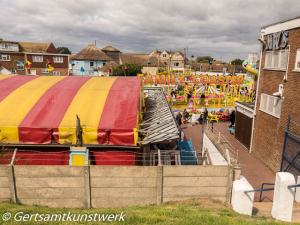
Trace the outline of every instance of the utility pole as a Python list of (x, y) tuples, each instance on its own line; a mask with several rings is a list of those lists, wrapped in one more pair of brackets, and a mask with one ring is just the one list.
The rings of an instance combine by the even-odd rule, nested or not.
[(159, 72), (159, 63), (160, 57), (160, 53), (158, 51), (158, 68), (157, 75)]

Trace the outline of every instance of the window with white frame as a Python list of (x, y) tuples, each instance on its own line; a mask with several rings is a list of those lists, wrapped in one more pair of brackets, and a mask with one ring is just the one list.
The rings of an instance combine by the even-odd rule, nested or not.
[(180, 64), (175, 62), (174, 65), (174, 67), (178, 67), (179, 65)]
[(42, 72), (45, 73), (49, 73), (49, 69), (44, 68), (43, 70), (42, 68)]
[(177, 54), (175, 54), (174, 57), (177, 58), (180, 56)]
[(94, 67), (94, 61), (90, 61), (90, 67)]
[(167, 58), (167, 54), (163, 54), (162, 56), (163, 58)]
[(296, 57), (295, 68), (296, 71), (300, 71), (300, 49), (297, 49)]
[(0, 61), (10, 61), (10, 55), (0, 55)]
[(17, 68), (17, 70), (24, 70), (24, 65), (19, 65), (18, 63)]
[(280, 118), (281, 109), (282, 103), (282, 99), (278, 97), (273, 96), (262, 93), (261, 95), (260, 104), (260, 110), (278, 118)]
[(53, 71), (53, 75), (55, 76), (59, 76), (60, 74), (60, 72), (58, 71)]
[(32, 56), (32, 61), (35, 62), (43, 62), (43, 56)]
[(53, 58), (54, 63), (63, 63), (63, 57), (55, 56)]
[(10, 48), (10, 45), (12, 44), (8, 43), (2, 43), (2, 49), (6, 49)]
[(275, 50), (273, 51), (267, 51), (265, 55), (265, 64), (264, 69), (284, 70), (286, 70), (288, 54), (288, 50)]

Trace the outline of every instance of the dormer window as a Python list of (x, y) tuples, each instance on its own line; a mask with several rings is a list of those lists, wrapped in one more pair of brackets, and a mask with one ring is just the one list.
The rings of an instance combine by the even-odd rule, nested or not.
[(167, 58), (167, 54), (163, 54), (162, 56), (163, 58)]
[(177, 58), (180, 56), (177, 54), (175, 54), (174, 57)]
[(10, 48), (10, 43), (2, 43), (2, 49), (6, 49)]

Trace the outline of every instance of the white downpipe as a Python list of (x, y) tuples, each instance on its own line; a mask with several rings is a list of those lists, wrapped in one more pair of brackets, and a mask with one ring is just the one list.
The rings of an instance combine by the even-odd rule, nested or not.
[(288, 72), (289, 64), (290, 50), (290, 45), (288, 45), (288, 53), (287, 62), (286, 73), (284, 79), (284, 81), (287, 81)]
[(262, 68), (261, 69), (262, 61), (262, 53), (264, 44), (262, 42), (261, 44), (260, 61), (259, 71), (258, 76), (257, 89), (255, 103), (253, 118), (252, 127), (251, 139), (249, 153), (252, 153), (252, 146), (253, 140), (254, 128), (256, 115), (256, 111), (258, 99), (259, 94), (258, 90), (259, 92), (259, 84)]

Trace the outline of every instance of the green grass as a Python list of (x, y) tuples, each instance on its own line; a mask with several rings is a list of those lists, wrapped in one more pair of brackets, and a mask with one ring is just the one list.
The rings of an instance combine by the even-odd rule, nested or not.
[[(75, 222), (34, 222), (36, 221), (28, 222), (17, 222), (10, 220), (5, 223), (2, 219), (3, 213), (10, 212), (13, 216), (18, 212), (24, 212), (24, 214), (33, 214), (37, 213), (42, 214), (61, 214), (70, 212), (73, 214), (93, 214), (97, 213), (100, 214), (119, 214), (122, 212), (127, 215), (123, 218), (126, 220), (122, 224), (202, 224), (271, 224), (281, 224), (274, 221), (276, 220), (270, 217), (256, 216), (248, 216), (239, 214), (235, 212), (229, 207), (218, 201), (214, 200), (194, 199), (180, 202), (169, 202), (159, 206), (154, 205), (144, 206), (138, 206), (107, 209), (78, 209), (56, 208), (52, 208), (36, 206), (29, 206), (7, 203), (0, 203), (0, 224), (75, 224)], [(103, 224), (103, 222), (76, 222), (76, 224)], [(120, 222), (106, 222), (109, 224), (121, 224)]]

